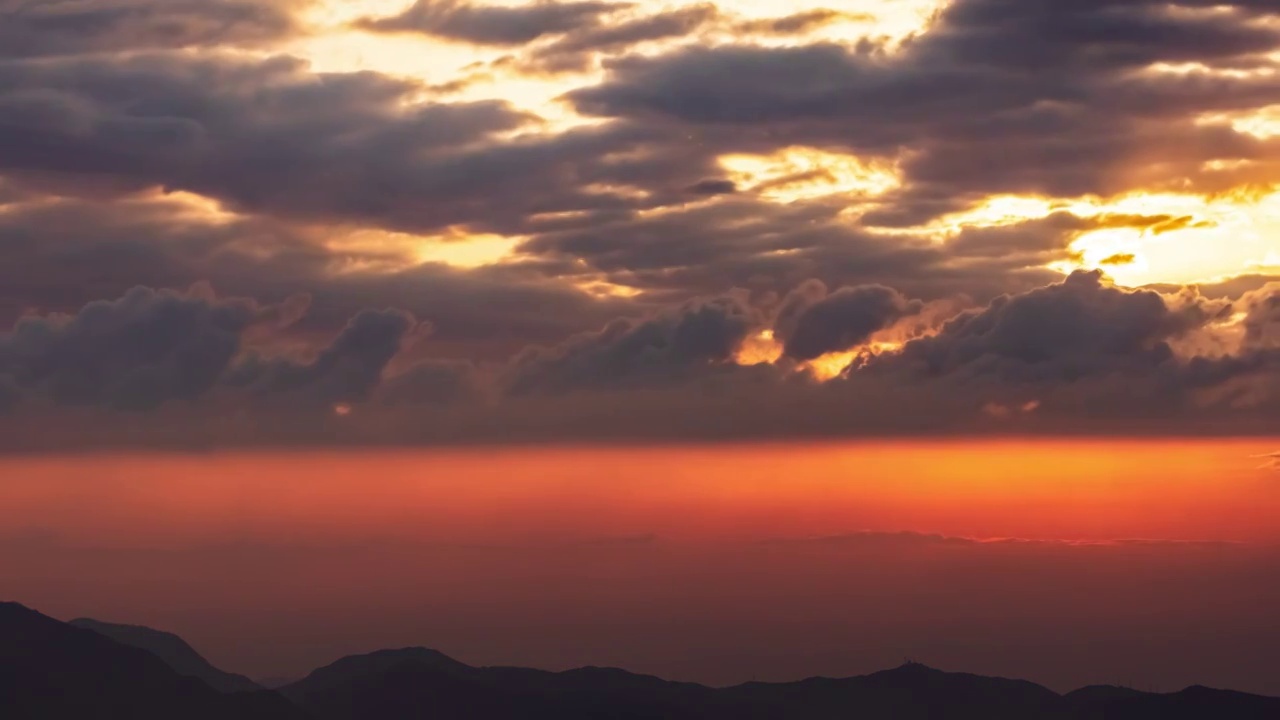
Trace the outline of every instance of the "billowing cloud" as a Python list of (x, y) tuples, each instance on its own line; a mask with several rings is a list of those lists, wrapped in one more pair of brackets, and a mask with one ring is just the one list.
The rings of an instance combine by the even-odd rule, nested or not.
[(240, 350), (242, 335), (253, 322), (272, 312), (245, 300), (218, 301), (199, 293), (188, 295), (137, 287), (118, 300), (90, 303), (74, 316), (27, 317), (19, 321), (10, 334), (0, 335), (0, 374), (9, 395), (30, 395), (59, 405), (108, 407), (133, 410), (154, 408), (170, 400), (194, 400), (214, 387)]
[(784, 342), (784, 351), (787, 356), (802, 361), (815, 359), (829, 353), (841, 352), (865, 343), (875, 334), (904, 317), (918, 313), (924, 307), (922, 302), (909, 300), (892, 288), (876, 285), (845, 287), (830, 293), (819, 281), (811, 281), (789, 295), (783, 302), (774, 334)]
[(1245, 316), (1243, 323), (1245, 334), (1245, 346), (1250, 349), (1273, 348), (1280, 347), (1280, 283), (1274, 283), (1246, 295), (1241, 302)]
[(225, 381), (232, 386), (244, 386), (261, 395), (283, 394), (293, 397), (312, 397), (325, 404), (364, 401), (381, 382), (386, 367), (401, 350), (406, 337), (417, 326), (416, 319), (401, 311), (364, 311), (357, 315), (330, 345), (321, 350), (311, 362), (303, 363), (282, 359), (267, 359), (253, 355), (235, 367)]
[(698, 380), (710, 369), (730, 370), (737, 367), (732, 361), (735, 351), (761, 322), (759, 314), (738, 295), (690, 302), (648, 319), (615, 321), (599, 332), (580, 335), (555, 348), (533, 348), (513, 359), (507, 382), (511, 393), (519, 395), (535, 392), (561, 392), (581, 388), (613, 388)]
[(883, 365), (906, 368), (930, 376), (950, 374), (993, 375), (1011, 380), (1052, 380), (1064, 382), (1113, 373), (1147, 373), (1175, 359), (1171, 342), (1230, 315), (1231, 305), (1195, 298), (1174, 306), (1163, 295), (1150, 291), (1131, 291), (1108, 285), (1100, 272), (1078, 272), (1058, 284), (1019, 295), (999, 298), (984, 310), (967, 312), (950, 321), (938, 334), (908, 343), (900, 355), (888, 356), (879, 362)]

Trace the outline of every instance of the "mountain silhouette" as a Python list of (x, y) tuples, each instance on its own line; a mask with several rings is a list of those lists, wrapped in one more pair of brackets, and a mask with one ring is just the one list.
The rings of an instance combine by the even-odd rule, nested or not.
[(278, 695), (267, 692), (222, 694), (197, 679), (179, 674), (150, 652), (121, 643), (94, 631), (73, 626), (13, 603), (0, 603), (0, 718), (7, 720), (54, 720), (58, 719), (131, 720), (294, 720), (307, 716)]
[[(1030, 682), (940, 671), (915, 663), (861, 677), (838, 679), (816, 678), (790, 683), (751, 683), (725, 688), (673, 682), (610, 668), (588, 668), (559, 672), (510, 667), (472, 667), (428, 648), (405, 648), (343, 658), (278, 691), (220, 692), (194, 676), (177, 671), (154, 651), (88, 628), (86, 622), (64, 623), (16, 604), (0, 602), (0, 718), (7, 720), (90, 718), (97, 720), (502, 720), (1011, 720), (1273, 720), (1280, 718), (1280, 699), (1199, 687), (1165, 695), (1098, 685), (1062, 695)], [(189, 647), (174, 635), (127, 627), (129, 641), (146, 640), (160, 652)]]
[(1110, 687), (1089, 688), (1064, 696), (1031, 682), (944, 672), (915, 663), (862, 677), (839, 679), (815, 678), (793, 683), (752, 683), (726, 688), (672, 682), (615, 669), (587, 668), (558, 673), (520, 668), (467, 666), (431, 650), (409, 649), (345, 658), (280, 691), (320, 720), (407, 720), (425, 718), (436, 720), (583, 720), (603, 718), (626, 720), (899, 720), (1256, 720), (1280, 718), (1280, 699), (1197, 688), (1166, 696)]
[(193, 649), (190, 645), (177, 635), (142, 626), (107, 623), (87, 618), (69, 621), (71, 625), (97, 632), (118, 642), (148, 651), (159, 658), (180, 675), (197, 678), (223, 693), (248, 692), (264, 689), (247, 677), (225, 672), (215, 667)]

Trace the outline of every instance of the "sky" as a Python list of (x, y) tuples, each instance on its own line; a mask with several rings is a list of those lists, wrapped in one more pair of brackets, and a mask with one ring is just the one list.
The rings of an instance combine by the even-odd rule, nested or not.
[(1169, 689), (1198, 682), (1280, 694), (1271, 614), (1280, 596), (1276, 440), (1280, 435), (1280, 4), (1261, 0), (0, 0), (0, 594), (68, 619), (80, 614), (177, 630), (231, 671), (292, 676), (345, 653), (422, 643), (476, 663), (607, 664), (709, 683), (874, 671), (912, 657), (951, 669), (1028, 677), (1062, 688), (1128, 680)]
[(176, 631), (218, 666), (255, 677), (299, 677), (344, 655), (409, 646), (432, 647), (467, 663), (560, 669), (596, 665), (717, 684), (855, 675), (896, 667), (907, 657), (946, 670), (1028, 679), (1065, 691), (1103, 682), (1170, 692), (1195, 684), (1280, 695), (1280, 633), (1272, 619), (1280, 594), (1280, 486), (1255, 456), (1274, 446), (1271, 440), (920, 440), (650, 447), (639, 457), (633, 447), (413, 450), (363, 452), (164, 454), (11, 458), (0, 465), (0, 595), (64, 620), (85, 616)]
[(722, 1), (718, 2), (215, 0), (0, 1), (0, 421), (5, 451), (204, 446), (725, 440), (958, 434), (1235, 435), (1276, 432), (1277, 279), (1280, 275), (1280, 13), (1271, 2), (983, 0)]

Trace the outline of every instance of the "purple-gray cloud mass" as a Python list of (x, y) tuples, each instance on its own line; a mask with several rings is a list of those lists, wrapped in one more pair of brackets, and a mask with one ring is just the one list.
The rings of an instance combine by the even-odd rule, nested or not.
[[(1205, 225), (1195, 212), (1082, 212), (1064, 200), (1167, 190), (1211, 199), (1272, 193), (1280, 164), (1280, 136), (1248, 131), (1231, 118), (1280, 105), (1280, 7), (1268, 0), (956, 0), (896, 47), (872, 36), (846, 42), (812, 40), (810, 31), (852, 17), (833, 10), (747, 20), (711, 3), (654, 10), (628, 3), (566, 1), (508, 5), (421, 0), (398, 15), (354, 21), (370, 37), (396, 32), (505, 54), (481, 65), (498, 74), (580, 79), (559, 101), (594, 122), (557, 126), (496, 89), (490, 99), (460, 100), (425, 79), (366, 72), (323, 72), (279, 48), (314, 31), (302, 0), (0, 2), (0, 425), (5, 449), (86, 444), (433, 442), (794, 436), (1012, 431), (986, 408), (1023, 408), (1018, 429), (1048, 432), (1276, 432), (1280, 406), (1280, 283), (1263, 270), (1189, 288), (1175, 282), (1131, 290), (1081, 266), (1080, 237), (1103, 229), (1154, 238)], [(754, 179), (728, 171), (726, 155), (765, 158), (794, 149), (822, 150), (892, 169), (893, 182), (877, 190), (841, 187), (836, 167)], [(507, 239), (511, 253), (475, 267), (419, 260), (420, 247), (481, 234)], [(934, 228), (995, 195), (1046, 198), (1047, 214)], [(1117, 273), (1143, 261), (1124, 248), (1095, 263)], [(779, 191), (813, 182), (831, 191), (789, 197)], [(857, 358), (838, 375), (814, 370), (851, 354)]]

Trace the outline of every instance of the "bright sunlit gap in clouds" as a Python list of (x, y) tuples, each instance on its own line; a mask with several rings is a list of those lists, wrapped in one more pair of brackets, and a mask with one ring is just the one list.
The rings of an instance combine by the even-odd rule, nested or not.
[[(947, 216), (922, 229), (944, 240), (966, 228), (1011, 226), (1065, 212), (1081, 218), (1098, 220), (1101, 227), (1082, 231), (1070, 246), (1080, 257), (1052, 265), (1063, 273), (1078, 269), (1102, 269), (1121, 285), (1136, 286), (1154, 283), (1188, 283), (1207, 282), (1250, 272), (1267, 272), (1275, 268), (1280, 248), (1280, 192), (1270, 192), (1259, 197), (1243, 193), (1215, 198), (1189, 194), (1139, 192), (1112, 199), (1089, 198), (1057, 199), (1032, 196), (992, 196), (971, 210)], [(1108, 219), (1126, 216), (1143, 217), (1152, 223), (1146, 227), (1126, 226), (1106, 227)]]
[(901, 186), (901, 179), (896, 169), (889, 163), (865, 161), (855, 156), (827, 151), (815, 148), (791, 147), (770, 155), (733, 154), (721, 156), (719, 161), (731, 180), (743, 188), (754, 192), (767, 199), (784, 203), (839, 194), (851, 198), (860, 196), (875, 197)]
[[(576, 114), (557, 99), (567, 91), (599, 81), (601, 72), (593, 70), (548, 76), (527, 75), (485, 67), (521, 49), (484, 47), (408, 33), (370, 33), (352, 26), (362, 18), (395, 16), (414, 4), (413, 0), (322, 0), (308, 15), (317, 33), (291, 42), (283, 50), (309, 60), (317, 71), (340, 72), (370, 71), (415, 78), (433, 87), (448, 87), (450, 100), (486, 100), (498, 97), (523, 109), (536, 112), (556, 128), (599, 122)], [(891, 45), (925, 28), (930, 18), (946, 3), (941, 0), (850, 0), (834, 3), (823, 0), (722, 0), (715, 5), (724, 22), (710, 24), (697, 36), (708, 42), (734, 42), (742, 39), (731, 19), (754, 20), (777, 18), (811, 11), (835, 9), (844, 16), (811, 29), (803, 38), (807, 41), (823, 40), (846, 43), (868, 37)], [(619, 2), (619, 11), (604, 21), (605, 25), (697, 5), (690, 2)], [(652, 55), (689, 42), (687, 37), (642, 43), (630, 51)], [(760, 44), (790, 44), (796, 39), (758, 37), (753, 40)], [(490, 0), (486, 5), (513, 6), (528, 5), (520, 0)]]
[[(1150, 227), (1102, 227), (1080, 232), (1071, 247), (1076, 257), (1050, 266), (1059, 271), (1100, 268), (1120, 284), (1205, 282), (1243, 273), (1273, 271), (1280, 256), (1280, 194), (1214, 198), (1188, 194), (1136, 192), (1116, 199), (994, 196), (970, 210), (907, 231), (946, 239), (964, 228), (1011, 225), (1066, 211), (1087, 219), (1116, 214), (1170, 215), (1174, 222)], [(566, 92), (601, 81), (603, 69), (540, 76), (491, 65), (523, 50), (519, 47), (486, 47), (410, 33), (372, 33), (353, 26), (361, 18), (395, 16), (415, 4), (410, 0), (323, 0), (306, 15), (315, 33), (291, 41), (281, 50), (308, 59), (316, 70), (336, 72), (371, 71), (418, 80), (424, 84), (424, 100), (481, 101), (497, 98), (538, 115), (545, 123), (519, 132), (550, 132), (606, 121), (579, 115), (560, 99)], [(943, 0), (851, 0), (837, 4), (820, 0), (723, 0), (716, 5), (718, 19), (695, 33), (692, 41), (702, 45), (745, 41), (763, 45), (821, 41), (849, 43), (867, 38), (893, 45), (927, 29), (930, 21), (947, 3)], [(815, 148), (794, 147), (768, 155), (727, 154), (720, 158), (720, 165), (739, 188), (778, 204), (818, 199), (873, 199), (901, 187), (903, 181), (894, 163)], [(481, 233), (470, 237), (461, 227), (439, 237), (385, 233), (385, 245), (409, 248), (409, 258), (469, 267), (502, 261), (522, 239)], [(741, 37), (735, 22), (785, 17), (815, 10), (835, 10), (843, 15), (830, 22), (819, 23), (799, 37)], [(1201, 123), (1223, 123), (1263, 140), (1280, 134), (1280, 105), (1244, 113), (1204, 116)], [(601, 20), (606, 25), (692, 6), (687, 2), (619, 3), (619, 10)], [(1195, 78), (1215, 72), (1200, 63), (1156, 63), (1148, 71)], [(628, 52), (653, 55), (692, 42), (687, 37), (636, 44)], [(520, 6), (521, 0), (491, 0), (490, 6)], [(1223, 166), (1207, 169), (1228, 172), (1243, 168)], [(850, 210), (854, 218), (866, 209), (855, 205)], [(348, 242), (368, 243), (370, 233)]]

